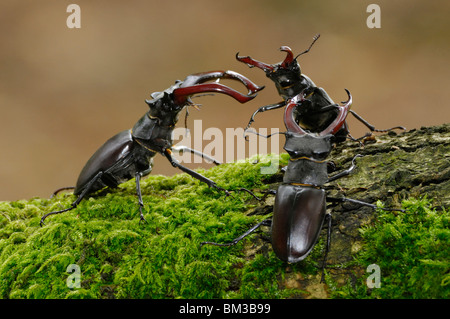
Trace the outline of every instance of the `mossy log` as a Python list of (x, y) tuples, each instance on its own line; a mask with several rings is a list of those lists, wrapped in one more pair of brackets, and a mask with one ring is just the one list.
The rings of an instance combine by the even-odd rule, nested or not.
[[(445, 216), (443, 223), (439, 227), (445, 229), (446, 237), (441, 247), (444, 251), (443, 256), (450, 255), (448, 223), (448, 207), (450, 207), (450, 124), (434, 127), (424, 127), (399, 134), (393, 133), (377, 136), (363, 145), (350, 141), (337, 145), (330, 157), (335, 164), (338, 171), (349, 167), (353, 158), (357, 153), (364, 156), (357, 159), (357, 170), (350, 176), (325, 185), (330, 197), (344, 197), (361, 200), (373, 204), (380, 200), (384, 207), (400, 208), (402, 201), (412, 198), (429, 198), (429, 209), (444, 212)], [(355, 256), (369, 243), (364, 241), (361, 235), (362, 229), (373, 224), (377, 219), (378, 214), (373, 209), (347, 202), (328, 208), (333, 217), (332, 227), (331, 246), (327, 260), (327, 269), (335, 291), (340, 284), (353, 286), (356, 281), (366, 285), (364, 279), (371, 274), (366, 272), (366, 266), (354, 261)], [(286, 286), (301, 287), (310, 293), (309, 297), (326, 298), (330, 296), (330, 286), (318, 282), (318, 275), (311, 280), (305, 280), (295, 272), (291, 272), (288, 280), (284, 282)], [(363, 294), (345, 294), (349, 297), (367, 297), (371, 293), (371, 289), (365, 289)], [(282, 178), (282, 173), (272, 176), (274, 184), (270, 187), (275, 189)], [(448, 274), (449, 266), (448, 257), (445, 257), (445, 269), (441, 272)], [(421, 298), (444, 297), (438, 293), (433, 296), (422, 293)], [(406, 298), (411, 296), (410, 292), (397, 295)], [(272, 210), (273, 201), (266, 206), (268, 211)], [(322, 238), (326, 238), (326, 230), (323, 230)], [(449, 283), (444, 281), (447, 291)], [(412, 229), (418, 225), (410, 224)], [(422, 287), (416, 287), (419, 292)]]
[[(152, 175), (141, 182), (147, 223), (140, 225), (134, 182), (130, 181), (113, 190), (100, 192), (82, 202), (75, 210), (48, 218), (44, 227), (39, 226), (42, 214), (70, 206), (76, 197), (66, 192), (52, 199), (36, 198), (0, 204), (0, 298), (368, 298), (372, 297), (431, 298), (448, 297), (448, 268), (450, 185), (450, 125), (445, 125), (418, 129), (398, 134), (392, 133), (377, 136), (363, 146), (353, 140), (337, 145), (330, 157), (337, 170), (347, 169), (356, 153), (364, 156), (356, 160), (357, 168), (351, 175), (325, 185), (331, 197), (343, 196), (389, 207), (404, 208), (407, 213), (393, 212), (383, 215), (380, 211), (350, 203), (330, 204), (328, 208), (333, 217), (331, 244), (325, 271), (325, 282), (320, 282), (326, 228), (312, 253), (302, 262), (295, 264), (284, 263), (275, 256), (270, 245), (270, 228), (265, 226), (233, 247), (200, 246), (203, 241), (227, 242), (237, 237), (258, 222), (271, 217), (274, 197), (268, 190), (277, 188), (282, 179), (281, 171), (271, 175), (259, 173), (269, 160), (279, 159), (280, 168), (287, 164), (287, 154), (263, 156), (199, 171), (222, 187), (234, 191), (230, 198), (185, 174), (169, 177)], [(372, 239), (366, 235), (379, 236), (369, 228), (381, 222), (402, 216), (421, 216), (424, 220), (413, 221), (411, 227), (396, 219), (389, 226), (390, 233), (376, 241), (390, 253), (397, 243), (405, 256), (411, 249), (420, 256), (409, 255), (409, 262), (414, 264), (414, 277), (409, 286), (393, 287), (395, 280), (389, 280), (389, 266), (382, 266), (382, 290), (389, 291), (384, 295), (366, 287), (367, 262), (379, 263), (368, 258)], [(430, 277), (437, 281), (438, 289), (426, 288), (428, 295), (415, 293), (431, 283), (416, 284)], [(424, 238), (400, 233), (418, 227), (433, 241), (425, 243)], [(264, 199), (259, 202), (247, 193), (237, 191), (243, 187), (252, 190)], [(403, 237), (419, 238), (407, 245), (399, 241)], [(388, 294), (395, 289), (396, 295)]]

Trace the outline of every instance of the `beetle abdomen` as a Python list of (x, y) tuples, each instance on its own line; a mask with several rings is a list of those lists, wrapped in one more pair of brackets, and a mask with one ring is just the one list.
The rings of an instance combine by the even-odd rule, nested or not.
[(288, 184), (284, 184), (279, 186), (275, 200), (273, 220), (272, 221), (272, 244), (275, 254), (282, 260), (293, 263), (303, 260), (310, 252), (314, 246), (319, 236), (325, 216), (326, 210), (325, 200), (326, 196), (324, 190), (310, 187), (298, 186)]
[[(126, 130), (117, 134), (104, 143), (92, 156), (87, 162), (81, 172), (78, 179), (74, 193), (75, 195), (79, 195), (83, 191), (85, 187), (94, 176), (101, 171), (105, 172), (112, 168), (114, 165), (118, 165), (118, 162), (124, 159), (131, 152), (133, 145), (133, 141), (130, 130)], [(93, 192), (107, 186), (117, 186), (113, 176), (105, 175), (102, 179), (93, 184), (89, 192)]]

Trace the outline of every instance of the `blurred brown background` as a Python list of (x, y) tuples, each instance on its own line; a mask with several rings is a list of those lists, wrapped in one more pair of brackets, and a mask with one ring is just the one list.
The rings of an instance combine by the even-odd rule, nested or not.
[[(188, 74), (217, 69), (230, 69), (244, 74), (258, 84), (267, 86), (256, 99), (246, 104), (241, 104), (226, 96), (205, 97), (194, 100), (203, 105), (201, 111), (192, 110), (187, 123), (192, 132), (194, 119), (203, 119), (203, 130), (209, 127), (227, 128), (244, 127), (253, 111), (259, 106), (280, 101), (274, 87), (260, 70), (248, 68), (234, 59), (236, 52), (270, 63), (280, 62), (286, 56), (277, 49), (282, 45), (288, 45), (297, 53), (307, 48), (314, 34), (320, 33), (321, 37), (311, 52), (299, 59), (303, 71), (319, 86), (323, 87), (336, 102), (346, 99), (344, 88), (350, 89), (354, 100), (353, 109), (380, 129), (402, 124), (409, 129), (448, 122), (450, 118), (449, 99), (449, 1), (377, 0), (328, 1), (238, 0), (216, 1), (207, 0), (191, 1), (96, 1), (78, 0), (64, 1), (48, 0), (32, 1), (2, 0), (0, 4), (0, 112), (0, 200), (13, 200), (41, 196), (47, 197), (58, 187), (74, 185), (80, 171), (93, 152), (110, 137), (120, 131), (131, 127), (148, 109), (144, 101), (152, 92), (166, 89), (177, 79), (184, 79)], [(259, 115), (254, 127), (278, 127), (283, 131), (282, 110)], [(69, 29), (66, 25), (67, 7), (71, 2), (81, 6), (81, 29)], [(371, 2), (381, 6), (381, 29), (368, 29), (366, 8)], [(180, 172), (171, 167), (163, 157), (157, 156), (153, 173), (171, 175)], [(348, 117), (353, 136), (359, 136), (367, 130), (353, 118)], [(178, 127), (183, 127), (184, 117), (182, 113)]]

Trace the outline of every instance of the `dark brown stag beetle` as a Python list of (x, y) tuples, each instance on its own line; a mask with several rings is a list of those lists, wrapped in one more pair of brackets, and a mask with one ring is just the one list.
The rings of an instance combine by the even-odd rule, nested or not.
[[(222, 93), (232, 97), (242, 104), (254, 98), (263, 87), (258, 86), (241, 74), (231, 71), (213, 71), (190, 75), (183, 81), (176, 81), (174, 85), (164, 91), (151, 94), (152, 99), (145, 101), (150, 108), (148, 112), (142, 116), (132, 129), (123, 131), (111, 138), (97, 150), (82, 169), (75, 187), (66, 187), (58, 190), (74, 188), (74, 194), (78, 196), (69, 208), (58, 211), (54, 211), (44, 215), (39, 224), (44, 225), (44, 220), (50, 215), (62, 213), (76, 208), (83, 198), (105, 187), (113, 188), (126, 181), (135, 178), (136, 182), (136, 188), (139, 202), (140, 220), (145, 220), (142, 212), (143, 204), (140, 187), (140, 179), (151, 172), (153, 157), (159, 153), (166, 157), (173, 166), (214, 188), (224, 192), (229, 195), (228, 191), (217, 186), (215, 182), (184, 166), (172, 157), (172, 150), (180, 150), (173, 146), (172, 133), (178, 120), (179, 113), (187, 106), (192, 105), (191, 96), (195, 94), (209, 92)], [(247, 96), (225, 85), (216, 82), (221, 79), (229, 79), (239, 81), (249, 90)], [(210, 157), (198, 151), (183, 146), (182, 151), (189, 151), (197, 155), (210, 159)], [(214, 83), (204, 83), (210, 80), (218, 80)], [(251, 192), (245, 189), (240, 189), (246, 191)]]
[[(256, 67), (263, 70), (268, 78), (274, 82), (279, 94), (284, 100), (281, 102), (260, 107), (257, 111), (254, 112), (246, 128), (246, 130), (250, 127), (257, 113), (280, 108), (286, 106), (288, 101), (299, 94), (304, 96), (297, 106), (294, 111), (294, 115), (296, 122), (304, 128), (312, 132), (321, 132), (333, 122), (339, 113), (339, 109), (338, 104), (334, 103), (327, 93), (323, 88), (317, 87), (313, 81), (307, 76), (301, 72), (300, 66), (297, 60), (299, 56), (309, 52), (313, 45), (321, 35), (316, 35), (308, 49), (302, 52), (295, 57), (291, 49), (287, 46), (282, 46), (280, 50), (287, 53), (286, 57), (282, 62), (275, 64), (268, 64), (255, 60), (248, 56), (240, 56), (237, 52), (236, 57), (238, 61), (245, 63), (250, 67)], [(353, 138), (349, 133), (348, 124), (344, 123), (341, 129), (335, 135), (337, 143), (343, 141), (348, 137), (354, 140), (360, 140), (373, 134), (369, 133), (362, 137), (357, 139)], [(350, 112), (360, 121), (369, 128), (370, 132), (387, 132), (396, 129), (405, 129), (400, 126), (391, 128), (386, 130), (379, 130), (369, 123), (352, 110)]]
[(286, 139), (284, 148), (290, 156), (290, 159), (281, 184), (276, 191), (272, 220), (267, 219), (256, 225), (239, 237), (228, 243), (203, 242), (202, 245), (209, 244), (220, 246), (229, 246), (234, 245), (253, 232), (262, 225), (271, 225), (271, 238), (273, 250), (279, 259), (291, 263), (295, 263), (305, 259), (314, 247), (318, 239), (324, 223), (328, 222), (328, 232), (326, 249), (322, 266), (325, 267), (326, 257), (330, 246), (331, 228), (331, 214), (326, 211), (326, 202), (350, 202), (370, 207), (376, 209), (375, 205), (358, 200), (346, 198), (334, 198), (328, 197), (323, 186), (327, 183), (348, 175), (356, 168), (355, 159), (362, 155), (357, 155), (353, 158), (351, 167), (332, 176), (328, 177), (327, 166), (327, 159), (335, 143), (336, 133), (343, 127), (352, 102), (351, 94), (346, 90), (349, 98), (347, 102), (337, 106), (338, 113), (332, 122), (320, 132), (314, 133), (308, 132), (298, 125), (295, 118), (294, 111), (305, 98), (302, 93), (288, 100), (284, 115), (284, 121), (288, 132), (283, 133)]

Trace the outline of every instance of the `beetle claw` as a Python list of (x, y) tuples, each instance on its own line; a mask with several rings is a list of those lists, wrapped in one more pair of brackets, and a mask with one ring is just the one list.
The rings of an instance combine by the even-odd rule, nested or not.
[(142, 212), (142, 206), (140, 203), (139, 208), (140, 216), (140, 220), (139, 222), (140, 224), (147, 223), (147, 222)]
[(216, 184), (212, 184), (214, 185), (210, 185), (220, 191), (223, 191), (225, 193), (226, 197), (230, 197), (235, 198), (228, 190), (218, 186)]
[(224, 191), (226, 196), (229, 197), (236, 198), (230, 193), (231, 192), (227, 190), (222, 188), (219, 188), (219, 190)]

